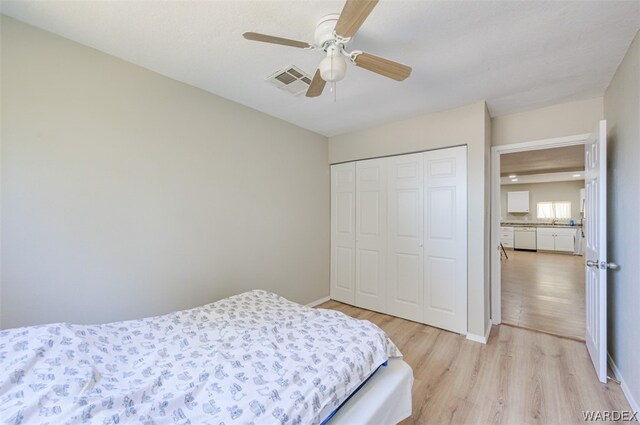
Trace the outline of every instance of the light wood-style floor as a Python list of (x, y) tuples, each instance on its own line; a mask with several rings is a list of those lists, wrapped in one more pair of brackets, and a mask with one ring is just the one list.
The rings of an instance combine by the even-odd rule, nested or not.
[(406, 320), (336, 302), (329, 301), (318, 307), (339, 310), (355, 318), (369, 320), (385, 330), (403, 353), (405, 361), (412, 367), (414, 376), (412, 417), (403, 421), (402, 425), (451, 424), (542, 424), (549, 425), (584, 424), (582, 410), (631, 410), (618, 384), (600, 384), (597, 379), (584, 344), (577, 341), (504, 325), (494, 326), (487, 345), (469, 341), (463, 336)]
[(584, 340), (585, 330), (585, 286), (584, 257), (571, 255), (507, 250), (509, 258), (501, 260), (502, 278), (502, 322), (508, 324), (546, 332), (557, 335)]

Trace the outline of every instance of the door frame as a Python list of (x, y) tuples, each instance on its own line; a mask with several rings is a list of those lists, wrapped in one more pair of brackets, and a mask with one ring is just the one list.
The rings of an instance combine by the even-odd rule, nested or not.
[(490, 248), (491, 256), (490, 260), (491, 290), (491, 320), (492, 324), (497, 325), (501, 323), (501, 272), (499, 247), (500, 239), (500, 185), (501, 181), (500, 174), (500, 158), (501, 154), (520, 152), (585, 144), (589, 137), (590, 133), (562, 137), (536, 140), (512, 144), (495, 146), (491, 148), (491, 216)]

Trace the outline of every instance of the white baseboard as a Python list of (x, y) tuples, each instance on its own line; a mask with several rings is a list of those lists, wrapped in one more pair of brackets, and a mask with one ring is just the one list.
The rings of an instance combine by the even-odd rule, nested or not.
[(485, 332), (485, 336), (468, 333), (467, 332), (466, 339), (484, 344), (486, 344), (489, 338), (492, 326), (492, 322), (490, 321), (489, 320), (488, 326)]
[(636, 400), (633, 397), (624, 379), (612, 358), (608, 352), (608, 362), (612, 370), (616, 377), (616, 379), (620, 381), (622, 390), (630, 405), (632, 411), (636, 412), (640, 412), (640, 406)]
[(330, 300), (330, 296), (327, 296), (320, 299), (311, 302), (305, 305), (309, 307), (314, 307), (321, 304), (326, 302)]

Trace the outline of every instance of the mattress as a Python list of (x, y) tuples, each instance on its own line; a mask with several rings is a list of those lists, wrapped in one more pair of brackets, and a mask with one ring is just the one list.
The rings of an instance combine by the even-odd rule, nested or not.
[(400, 358), (389, 359), (387, 366), (380, 367), (376, 373), (342, 405), (326, 423), (326, 425), (367, 425), (396, 424), (412, 414), (412, 396), (413, 372), (410, 366)]
[(270, 292), (255, 290), (200, 307), (151, 318), (100, 325), (78, 325), (61, 323), (0, 331), (0, 417), (11, 423), (88, 423), (111, 424), (119, 423), (228, 424), (320, 424), (388, 359), (400, 357), (401, 353), (384, 332), (372, 323), (351, 318), (339, 312), (300, 306)]

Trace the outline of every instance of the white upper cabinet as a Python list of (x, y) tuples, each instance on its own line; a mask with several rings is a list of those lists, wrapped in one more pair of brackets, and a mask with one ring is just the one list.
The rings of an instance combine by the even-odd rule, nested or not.
[(529, 213), (529, 191), (510, 191), (507, 195), (507, 212), (512, 213)]

